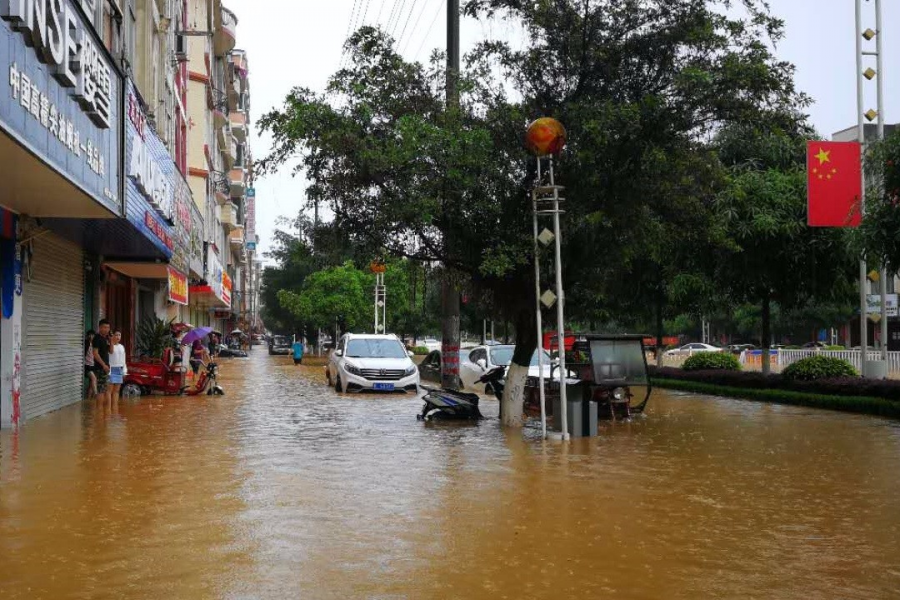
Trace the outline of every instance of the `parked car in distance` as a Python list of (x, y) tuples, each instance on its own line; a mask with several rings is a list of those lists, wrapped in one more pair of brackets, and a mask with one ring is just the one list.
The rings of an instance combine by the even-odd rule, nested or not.
[(417, 345), (427, 348), (429, 352), (434, 351), (441, 351), (441, 341), (434, 338), (427, 337), (419, 343)]
[(728, 346), (727, 350), (734, 354), (738, 355), (745, 351), (756, 350), (757, 348), (755, 345), (747, 343), (743, 343), (741, 344), (733, 344)]
[[(498, 366), (508, 367), (512, 360), (515, 345), (487, 345), (477, 346), (466, 354), (460, 354), (460, 379), (464, 387), (481, 392), (490, 393), (491, 389), (477, 381), (487, 372)], [(543, 353), (544, 373), (545, 377), (550, 377), (551, 365), (553, 361), (548, 351), (544, 349), (538, 349)], [(529, 369), (528, 376), (538, 377), (540, 373), (537, 351), (533, 354)], [(558, 377), (558, 371), (553, 376)]]
[(291, 353), (292, 349), (292, 342), (290, 337), (281, 335), (274, 335), (269, 342), (268, 351), (269, 355), (287, 355)]
[(429, 353), (419, 365), (418, 368), (420, 380), (440, 384), (441, 382), (441, 353), (438, 349)]
[(803, 349), (824, 349), (829, 345), (824, 342), (820, 341), (815, 341), (811, 342), (807, 342), (800, 347)]
[(409, 391), (417, 393), (419, 384), (419, 372), (409, 353), (397, 336), (384, 334), (345, 334), (339, 341), (325, 368), (327, 382), (335, 387), (335, 391), (344, 392), (370, 390), (377, 391)]
[(246, 352), (239, 348), (231, 348), (221, 343), (218, 348), (218, 356), (225, 358), (245, 358), (248, 356)]
[(665, 356), (688, 356), (692, 354), (703, 352), (722, 352), (723, 349), (709, 344), (701, 343), (690, 343), (677, 348), (666, 351)]

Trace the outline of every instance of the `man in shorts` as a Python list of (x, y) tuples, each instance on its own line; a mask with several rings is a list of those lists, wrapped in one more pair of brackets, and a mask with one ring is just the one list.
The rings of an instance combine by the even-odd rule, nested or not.
[(105, 403), (109, 403), (109, 390), (107, 384), (110, 370), (109, 363), (109, 355), (110, 347), (109, 342), (110, 324), (106, 319), (102, 319), (99, 323), (98, 331), (93, 340), (95, 371), (97, 382), (98, 393), (97, 398)]

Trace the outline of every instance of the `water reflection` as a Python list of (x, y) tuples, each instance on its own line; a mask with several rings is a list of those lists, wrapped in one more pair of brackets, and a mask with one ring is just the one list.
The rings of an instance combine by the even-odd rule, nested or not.
[[(156, 398), (122, 404), (117, 414), (100, 414), (87, 407), (73, 407), (31, 422), (18, 435), (0, 434), (0, 598), (129, 597), (254, 598), (558, 598), (567, 596), (633, 598), (890, 598), (900, 586), (900, 535), (895, 514), (900, 508), (900, 429), (890, 420), (656, 392), (645, 417), (602, 427), (602, 436), (561, 445), (539, 441), (537, 431), (503, 432), (492, 419), (476, 424), (425, 425), (414, 420), (421, 402), (409, 396), (339, 396), (325, 387), (321, 370), (257, 352), (249, 359), (224, 363), (221, 377), (226, 397)], [(497, 415), (496, 402), (485, 401), (485, 415)]]

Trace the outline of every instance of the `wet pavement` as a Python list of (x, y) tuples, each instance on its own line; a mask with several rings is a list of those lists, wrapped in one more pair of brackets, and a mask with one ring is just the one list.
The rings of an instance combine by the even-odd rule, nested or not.
[[(295, 367), (287, 357), (270, 357), (257, 348), (249, 359), (222, 361), (224, 397), (152, 398), (123, 403), (114, 415), (77, 405), (28, 423), (18, 434), (0, 433), (0, 598), (416, 598), (597, 598), (656, 599), (741, 598), (778, 599), (897, 598), (900, 584), (900, 423), (883, 419), (655, 391), (646, 417), (603, 427), (601, 437), (562, 444), (538, 441), (535, 430), (503, 432), (494, 418), (474, 425), (424, 425), (414, 418), (422, 403), (410, 396), (340, 396), (325, 386), (321, 367)], [(497, 402), (485, 402), (484, 414), (496, 416)]]

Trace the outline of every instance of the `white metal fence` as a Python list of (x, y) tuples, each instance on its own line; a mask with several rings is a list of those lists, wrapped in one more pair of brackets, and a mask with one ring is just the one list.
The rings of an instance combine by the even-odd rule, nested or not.
[[(861, 367), (860, 360), (861, 352), (857, 350), (816, 350), (812, 349), (806, 350), (790, 350), (780, 349), (771, 351), (773, 356), (772, 361), (774, 366), (776, 363), (779, 368), (783, 368), (804, 358), (819, 355), (836, 357), (850, 362), (858, 371)], [(888, 352), (888, 372), (900, 374), (900, 352)], [(868, 350), (867, 361), (880, 361), (882, 357), (880, 351)], [(747, 363), (748, 359), (742, 354), (741, 361)]]

